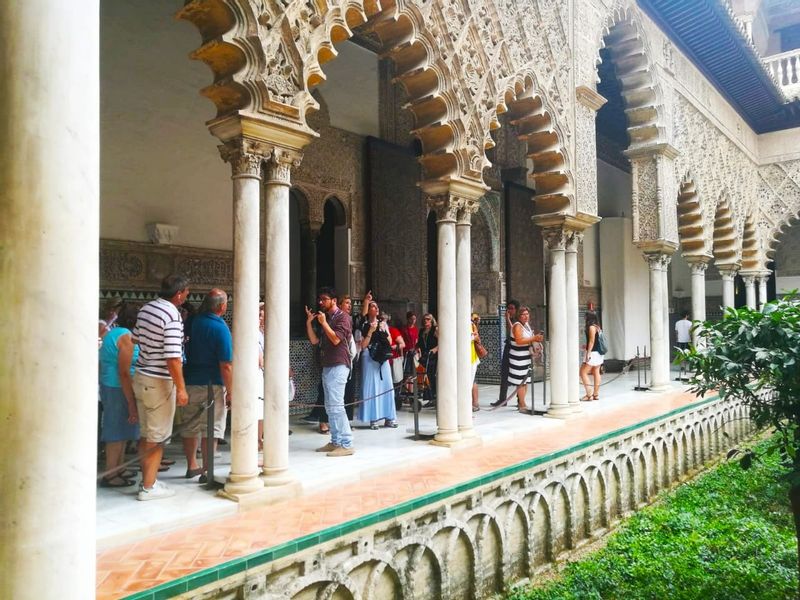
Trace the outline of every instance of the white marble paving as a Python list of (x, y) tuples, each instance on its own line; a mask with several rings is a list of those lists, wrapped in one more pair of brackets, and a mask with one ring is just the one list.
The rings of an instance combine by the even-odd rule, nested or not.
[[(446, 458), (452, 450), (413, 439), (413, 414), (405, 410), (398, 414), (399, 427), (370, 430), (368, 426), (355, 424), (354, 435), (356, 452), (352, 457), (330, 458), (312, 451), (328, 441), (328, 436), (317, 433), (315, 426), (293, 419), (291, 426), (294, 433), (289, 439), (291, 472), (302, 488), (303, 493), (311, 493), (413, 464), (417, 461)], [(179, 439), (166, 447), (165, 456), (178, 461), (166, 472), (160, 474), (159, 479), (176, 490), (173, 498), (149, 502), (137, 502), (136, 497), (137, 486), (121, 489), (98, 488), (96, 529), (98, 549), (103, 549), (144, 538), (153, 534), (234, 514), (240, 509), (238, 504), (218, 497), (197, 482), (197, 478), (190, 480), (183, 478), (186, 469)], [(511, 406), (492, 411), (487, 409), (489, 404), (497, 398), (498, 386), (479, 385), (481, 410), (475, 414), (475, 428), (482, 444), (569, 427), (569, 421), (520, 414)], [(601, 402), (580, 403), (585, 414), (600, 413), (650, 397), (652, 392), (637, 392), (632, 389), (636, 382), (635, 374), (620, 376), (609, 374), (601, 391)], [(230, 455), (228, 446), (223, 448), (215, 468), (216, 479), (223, 483), (230, 468)], [(421, 430), (432, 430), (435, 426), (435, 411), (427, 409), (420, 413)], [(535, 385), (536, 409), (543, 410), (541, 382)], [(672, 390), (685, 387), (674, 380), (677, 373), (673, 372)]]

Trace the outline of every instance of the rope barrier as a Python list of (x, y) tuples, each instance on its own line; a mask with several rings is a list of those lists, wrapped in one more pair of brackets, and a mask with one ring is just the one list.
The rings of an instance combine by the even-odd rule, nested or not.
[(110, 475), (124, 472), (127, 467), (141, 462), (141, 458), (148, 456), (171, 441), (175, 437), (180, 435), (188, 429), (194, 426), (205, 411), (215, 405), (212, 399), (190, 420), (175, 431), (165, 440), (159, 443), (142, 455), (137, 455), (137, 457), (124, 461), (118, 466), (112, 469), (107, 470), (98, 474), (97, 479), (98, 481), (105, 478)]

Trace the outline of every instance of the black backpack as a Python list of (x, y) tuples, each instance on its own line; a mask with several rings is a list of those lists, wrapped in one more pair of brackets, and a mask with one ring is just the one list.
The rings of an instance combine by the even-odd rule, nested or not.
[(368, 351), (371, 358), (380, 365), (392, 358), (393, 353), (389, 339), (388, 334), (383, 331), (376, 330), (372, 335), (371, 341), (368, 347)]

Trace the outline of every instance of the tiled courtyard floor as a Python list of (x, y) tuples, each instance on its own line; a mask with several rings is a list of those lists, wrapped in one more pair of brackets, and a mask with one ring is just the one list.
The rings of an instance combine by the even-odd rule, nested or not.
[[(513, 408), (476, 412), (475, 425), (482, 445), (458, 449), (446, 449), (411, 440), (403, 427), (412, 424), (412, 414), (402, 412), (400, 429), (355, 430), (357, 453), (351, 457), (332, 459), (311, 451), (327, 440), (306, 425), (293, 424), (295, 434), (290, 438), (292, 470), (302, 486), (301, 497), (240, 511), (237, 504), (215, 497), (196, 483), (182, 478), (186, 465), (179, 462), (162, 479), (177, 490), (176, 497), (157, 502), (137, 503), (134, 490), (98, 490), (98, 522), (97, 599), (119, 598), (300, 537), (531, 459), (669, 412), (696, 400), (676, 383), (672, 390), (661, 394), (631, 391), (636, 379), (626, 375), (603, 387), (601, 401), (581, 404), (584, 411), (565, 421), (518, 414)], [(497, 396), (497, 386), (481, 386), (481, 403), (484, 407)], [(227, 455), (222, 456), (218, 477), (228, 468)], [(423, 425), (431, 426), (432, 410), (423, 413)], [(168, 454), (180, 453), (176, 446)]]

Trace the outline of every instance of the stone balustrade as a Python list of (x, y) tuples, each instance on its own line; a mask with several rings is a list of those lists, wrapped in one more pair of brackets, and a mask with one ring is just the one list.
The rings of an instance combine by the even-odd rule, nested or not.
[(800, 96), (800, 48), (766, 57), (763, 60), (767, 68), (781, 87), (785, 95), (790, 99)]
[(688, 478), (754, 432), (747, 408), (738, 400), (709, 398), (564, 450), (545, 455), (462, 484), (341, 525), (193, 576), (201, 586), (188, 583), (187, 599), (257, 598), (265, 600), (360, 599), (452, 599), (492, 597), (510, 584), (533, 579), (580, 548), (605, 535), (625, 517), (653, 500), (659, 493)]

